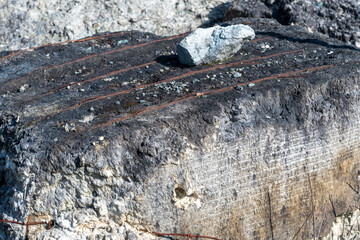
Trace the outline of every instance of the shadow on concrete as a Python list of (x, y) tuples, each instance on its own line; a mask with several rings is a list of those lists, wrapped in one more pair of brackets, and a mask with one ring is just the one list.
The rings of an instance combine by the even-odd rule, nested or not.
[(188, 66), (184, 65), (181, 63), (180, 62), (177, 55), (173, 54), (173, 55), (164, 56), (160, 56), (155, 59), (155, 61), (165, 66), (172, 67), (180, 68), (181, 69), (188, 68)]
[(208, 19), (209, 19), (199, 26), (201, 28), (206, 28), (211, 27), (215, 25), (223, 22), (225, 14), (231, 2), (226, 2), (228, 3), (223, 3), (211, 9), (209, 13), (208, 14)]

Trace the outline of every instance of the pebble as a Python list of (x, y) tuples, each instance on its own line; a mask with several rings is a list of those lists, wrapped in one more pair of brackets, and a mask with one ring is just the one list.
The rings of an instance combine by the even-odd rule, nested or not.
[(237, 85), (235, 88), (236, 90), (241, 91), (244, 89), (242, 86)]
[(236, 72), (232, 75), (234, 79), (235, 78), (238, 78), (242, 76), (242, 74), (238, 72)]
[(25, 87), (23, 86), (21, 86), (19, 90), (19, 92), (24, 92), (25, 91)]
[(260, 46), (262, 48), (262, 52), (264, 52), (268, 49), (269, 49), (273, 48), (268, 45), (270, 44), (265, 44), (267, 43), (263, 44)]
[(108, 82), (106, 81), (111, 81), (115, 78), (113, 77), (109, 77), (111, 78), (104, 78), (103, 81)]
[(124, 40), (120, 40), (116, 43), (119, 45), (123, 44), (128, 43), (128, 40), (126, 39)]
[(65, 133), (66, 132), (74, 131), (75, 133), (76, 129), (76, 126), (75, 128), (74, 123), (69, 123), (71, 124), (66, 123), (64, 126)]

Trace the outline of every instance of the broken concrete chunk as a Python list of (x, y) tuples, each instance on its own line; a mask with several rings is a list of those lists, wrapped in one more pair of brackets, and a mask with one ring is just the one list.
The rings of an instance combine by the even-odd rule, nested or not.
[(199, 28), (180, 42), (177, 46), (177, 52), (181, 63), (191, 66), (206, 64), (222, 61), (232, 56), (237, 52), (238, 52), (244, 43), (249, 40), (254, 39), (255, 35), (254, 31), (251, 27), (241, 24), (235, 25), (225, 27), (217, 26), (209, 28)]

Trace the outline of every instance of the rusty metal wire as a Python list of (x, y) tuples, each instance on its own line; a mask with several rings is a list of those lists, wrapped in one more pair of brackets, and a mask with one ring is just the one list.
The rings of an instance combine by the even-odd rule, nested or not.
[[(17, 221), (7, 220), (0, 220), (0, 223), (9, 223), (16, 224), (24, 226), (26, 226), (26, 233), (25, 238), (29, 237), (28, 236), (29, 231), (28, 230), (28, 226), (39, 225), (46, 225), (46, 228), (47, 230), (52, 229), (55, 225), (55, 221), (51, 220), (47, 222), (42, 221), (40, 222), (25, 222), (27, 223)], [(153, 232), (149, 232), (145, 230), (141, 230), (143, 231), (160, 236), (178, 236), (187, 237), (188, 240), (189, 240), (193, 238), (201, 238), (217, 240), (221, 240), (221, 239), (213, 237), (200, 235), (187, 234), (171, 233), (163, 233)]]
[[(45, 93), (41, 95), (28, 100), (29, 101), (35, 100), (51, 94), (66, 87), (74, 85), (81, 84), (92, 81), (100, 79), (124, 72), (126, 71), (151, 65), (156, 63), (156, 61), (149, 61), (151, 62), (144, 63), (139, 65), (121, 69), (106, 74), (81, 81), (68, 83), (60, 86)], [(168, 81), (175, 80), (182, 77), (211, 70), (218, 68), (234, 66), (235, 65), (239, 65), (247, 63), (251, 63), (259, 59), (264, 59), (277, 56), (284, 54), (285, 53), (279, 53), (271, 55), (252, 59), (244, 60), (237, 62), (219, 65), (205, 69), (197, 71), (193, 71), (188, 73), (183, 74), (180, 76), (165, 80)], [(36, 69), (24, 76), (13, 80), (18, 80), (26, 77), (32, 73), (38, 70), (51, 67), (56, 67), (61, 66), (65, 64), (67, 65), (75, 61), (65, 63), (55, 66), (47, 66)], [(255, 39), (249, 42), (256, 42), (272, 38), (270, 37), (265, 37), (263, 38)], [(170, 38), (159, 39), (163, 41), (174, 39), (175, 35)], [(143, 46), (145, 44), (141, 43), (136, 45), (130, 46), (129, 47), (133, 48), (139, 45)], [(92, 57), (100, 55), (103, 55), (103, 53), (98, 54), (90, 55)], [(187, 34), (176, 35), (178, 37), (182, 37)], [(162, 81), (150, 85), (152, 85), (161, 83)], [(77, 61), (84, 59), (84, 58), (74, 60)], [(145, 86), (140, 86), (136, 88), (141, 88)], [(296, 50), (295, 52), (303, 50)], [(84, 57), (88, 59), (88, 56)], [(154, 41), (159, 41), (158, 39)], [(155, 42), (152, 41), (148, 43)], [(286, 52), (289, 53), (291, 52)]]
[[(44, 66), (37, 68), (33, 70), (27, 74), (21, 77), (10, 80), (8, 83), (13, 82), (15, 82), (26, 78), (30, 76), (34, 73), (38, 71), (47, 69), (56, 68), (72, 64), (78, 62), (79, 62), (96, 57), (103, 56), (119, 52), (120, 51), (124, 51), (129, 49), (133, 49), (146, 46), (152, 44), (172, 40), (186, 36), (190, 33), (188, 32), (172, 36), (170, 37), (158, 39), (151, 41), (139, 43), (140, 44), (131, 45), (116, 49), (108, 51), (90, 55), (68, 62), (62, 63), (58, 65), (52, 65)], [(27, 50), (21, 50), (19, 51), (14, 53), (6, 56), (2, 58), (0, 58), (0, 60), (23, 52)], [(88, 38), (86, 39), (70, 41), (70, 42), (74, 42), (85, 41), (92, 39), (99, 38), (102, 36), (97, 36), (99, 37)], [(60, 44), (62, 43), (53, 43), (55, 44), (51, 44), (43, 45), (46, 46), (50, 46)], [(43, 46), (38, 46), (40, 47), (38, 47), (32, 48), (35, 49)], [(105, 36), (111, 36), (109, 35), (102, 35)]]
[(21, 225), (26, 226), (26, 232), (25, 239), (29, 238), (28, 237), (29, 230), (28, 229), (29, 226), (38, 225), (47, 225), (46, 227), (48, 230), (54, 227), (55, 225), (55, 221), (51, 220), (48, 222), (42, 222), (44, 221), (38, 222), (29, 222), (27, 221), (26, 223), (17, 221), (7, 220), (0, 220), (0, 223), (9, 223)]
[[(141, 109), (132, 114), (123, 117), (117, 118), (103, 124), (98, 125), (91, 128), (91, 130), (102, 127), (108, 126), (114, 123), (130, 118), (134, 117), (142, 113), (153, 111), (159, 109), (161, 109), (173, 104), (187, 100), (199, 97), (203, 95), (207, 95), (232, 90), (237, 86), (244, 86), (253, 83), (261, 82), (267, 80), (281, 78), (305, 77), (308, 75), (294, 75), (294, 74), (322, 69), (331, 67), (334, 65), (323, 65), (315, 67), (303, 69), (296, 71), (288, 72), (275, 75), (254, 80), (247, 82), (242, 83), (219, 89), (211, 91), (203, 92), (196, 92), (188, 94), (165, 104), (153, 107)], [(92, 101), (97, 100), (97, 98), (93, 98)], [(67, 110), (69, 109), (64, 109)]]
[(164, 233), (150, 232), (153, 234), (160, 236), (179, 236), (188, 237), (187, 239), (189, 240), (193, 238), (201, 238), (217, 240), (221, 240), (221, 239), (213, 237), (207, 236), (197, 235), (187, 234), (171, 233)]
[[(298, 49), (296, 50), (278, 53), (261, 57), (254, 58), (230, 63), (226, 64), (222, 64), (199, 70), (189, 72), (173, 77), (163, 80), (148, 84), (142, 85), (129, 89), (105, 95), (98, 96), (86, 98), (75, 104), (71, 106), (64, 109), (58, 111), (56, 114), (76, 108), (82, 106), (83, 104), (108, 98), (123, 94), (126, 94), (131, 92), (137, 89), (149, 87), (154, 85), (172, 81), (193, 75), (221, 68), (225, 68), (237, 65), (241, 66), (242, 65), (250, 65), (257, 64), (259, 63), (254, 61), (259, 60), (260, 60), (278, 56), (302, 51), (304, 49)], [(46, 96), (44, 95), (43, 95), (39, 97)]]
[(69, 40), (67, 41), (54, 43), (46, 44), (34, 47), (27, 49), (20, 50), (13, 53), (0, 58), (0, 60), (2, 60), (19, 54), (30, 50), (34, 50), (39, 48), (43, 48), (43, 47), (59, 45), (68, 43), (77, 42), (81, 42), (96, 39), (113, 36), (119, 36), (124, 34), (124, 32), (120, 32), (120, 33), (109, 34), (86, 38), (85, 39), (73, 40)]

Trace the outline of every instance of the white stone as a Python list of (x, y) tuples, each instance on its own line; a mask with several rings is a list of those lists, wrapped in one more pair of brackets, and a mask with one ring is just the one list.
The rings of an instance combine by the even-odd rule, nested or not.
[(239, 24), (225, 27), (217, 26), (209, 28), (199, 28), (180, 42), (177, 46), (177, 52), (181, 63), (191, 66), (212, 63), (222, 61), (232, 56), (237, 53), (245, 42), (255, 38), (255, 32), (250, 26)]
[(106, 201), (103, 199), (101, 199), (97, 197), (97, 198), (94, 199), (94, 208), (95, 210), (99, 215), (104, 217), (108, 216), (108, 210)]

